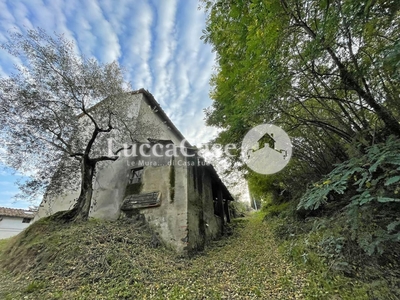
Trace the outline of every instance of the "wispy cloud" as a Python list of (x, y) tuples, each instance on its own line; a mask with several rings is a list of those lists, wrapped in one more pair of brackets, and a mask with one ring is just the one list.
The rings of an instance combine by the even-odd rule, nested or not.
[(154, 12), (149, 4), (145, 2), (135, 3), (135, 9), (133, 13), (132, 9), (125, 18), (124, 21), (125, 26), (120, 33), (121, 37), (120, 39), (123, 55), (120, 60), (121, 65), (128, 71), (128, 80), (131, 81), (133, 88), (137, 89), (142, 87), (151, 90), (153, 79), (152, 71), (149, 62), (152, 52), (153, 41), (152, 30), (152, 26), (154, 19)]
[(154, 39), (152, 58), (150, 63), (153, 70), (154, 78), (152, 89), (155, 96), (160, 99), (162, 105), (166, 104), (166, 97), (173, 96), (174, 92), (173, 88), (171, 86), (172, 76), (174, 76), (171, 65), (177, 45), (176, 38), (176, 26), (175, 28), (176, 21), (177, 1), (172, 0), (170, 1), (153, 1), (152, 4), (156, 17), (152, 30)]
[(83, 54), (93, 56), (104, 62), (109, 62), (118, 59), (121, 54), (119, 41), (118, 37), (99, 4), (96, 0), (92, 0), (90, 1), (76, 1), (75, 6), (71, 6), (67, 15), (68, 17), (68, 25), (73, 31), (80, 49)]
[[(166, 1), (150, 0), (119, 0), (118, 2), (110, 0), (0, 0), (0, 43), (6, 42), (8, 35), (7, 30), (17, 30), (22, 31), (26, 28), (42, 27), (48, 32), (64, 33), (66, 38), (75, 42), (77, 51), (88, 57), (94, 57), (105, 64), (116, 59), (127, 72), (126, 79), (130, 81), (134, 89), (146, 88), (154, 95), (173, 122), (190, 142), (198, 145), (206, 142), (215, 136), (216, 129), (205, 127), (203, 109), (211, 104), (208, 84), (215, 58), (209, 46), (204, 44), (200, 39), (204, 26), (205, 14), (197, 9), (198, 0), (170, 0)], [(10, 73), (13, 64), (20, 62), (4, 52), (0, 52), (0, 77)]]
[[(169, 36), (172, 42), (170, 47), (163, 52), (164, 56), (159, 62), (163, 62), (163, 64), (152, 64), (156, 74), (160, 74), (153, 90), (156, 98), (159, 99), (165, 110), (172, 120), (182, 132), (187, 137), (189, 141), (197, 141), (204, 142), (210, 138), (214, 130), (205, 127), (203, 109), (211, 103), (208, 96), (208, 84), (214, 59), (214, 54), (212, 54), (209, 45), (205, 45), (200, 39), (204, 25), (204, 16), (203, 12), (197, 10), (192, 1), (180, 1), (177, 7), (176, 16), (173, 30), (168, 34), (168, 30), (162, 33), (165, 36)], [(166, 66), (167, 70), (161, 67)], [(166, 59), (170, 56), (170, 60)]]

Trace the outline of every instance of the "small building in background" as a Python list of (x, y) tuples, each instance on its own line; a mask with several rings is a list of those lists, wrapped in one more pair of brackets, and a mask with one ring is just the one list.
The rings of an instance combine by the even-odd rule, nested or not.
[(28, 209), (29, 210), (21, 209), (0, 207), (0, 239), (5, 239), (17, 235), (27, 227), (29, 226), (35, 215), (36, 211)]

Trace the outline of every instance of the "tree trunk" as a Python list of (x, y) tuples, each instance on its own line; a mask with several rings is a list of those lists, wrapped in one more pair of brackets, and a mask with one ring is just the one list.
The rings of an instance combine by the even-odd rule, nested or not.
[(88, 219), (91, 204), (91, 200), (93, 192), (93, 180), (95, 168), (95, 162), (89, 158), (83, 158), (81, 164), (81, 189), (80, 194), (76, 202), (71, 210), (57, 213), (52, 217), (69, 222), (84, 221)]
[(89, 158), (85, 159), (85, 157), (82, 161), (81, 170), (81, 188), (80, 195), (77, 200), (72, 210), (75, 211), (70, 221), (88, 220), (93, 190), (93, 179), (94, 175), (95, 165)]
[[(400, 138), (400, 123), (396, 118), (385, 106), (378, 103), (369, 90), (365, 79), (356, 77), (353, 73), (349, 71), (345, 65), (339, 58), (337, 54), (330, 46), (324, 45), (324, 38), (322, 38), (322, 43), (321, 45), (329, 54), (338, 68), (339, 70), (341, 79), (344, 85), (353, 90), (372, 108), (378, 117), (382, 120), (389, 132)], [(289, 6), (286, 1), (282, 1), (285, 8), (294, 19), (296, 21), (296, 25), (304, 29), (309, 36), (314, 40), (317, 40), (317, 33), (315, 32), (303, 21), (294, 12), (289, 10)], [(361, 80), (364, 84), (364, 89), (359, 82)]]

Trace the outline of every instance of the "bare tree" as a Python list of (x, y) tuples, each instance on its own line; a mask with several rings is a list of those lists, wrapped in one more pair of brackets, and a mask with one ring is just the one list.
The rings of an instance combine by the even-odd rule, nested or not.
[[(106, 153), (100, 153), (98, 145), (108, 136), (135, 128), (134, 120), (129, 116), (121, 117), (121, 113), (124, 109), (123, 95), (131, 89), (123, 78), (123, 72), (117, 62), (102, 65), (94, 59), (76, 55), (74, 44), (60, 35), (51, 36), (40, 28), (35, 30), (28, 30), (25, 34), (11, 33), (9, 42), (0, 47), (22, 60), (23, 66), (16, 66), (17, 73), (5, 78), (0, 78), (0, 137), (6, 150), (5, 163), (14, 169), (25, 173), (31, 171), (31, 179), (20, 185), (22, 196), (34, 198), (43, 193), (56, 195), (66, 189), (80, 189), (80, 195), (72, 209), (58, 216), (69, 221), (86, 220), (89, 214), (93, 188), (93, 180), (97, 165), (101, 162), (117, 160), (117, 156), (110, 156)], [(127, 136), (133, 138), (135, 134), (131, 132)], [(101, 108), (94, 104), (101, 102)]]

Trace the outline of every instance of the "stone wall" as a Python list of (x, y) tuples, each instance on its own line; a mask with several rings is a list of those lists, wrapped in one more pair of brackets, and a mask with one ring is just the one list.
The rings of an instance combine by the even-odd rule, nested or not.
[(212, 186), (212, 178), (205, 167), (201, 164), (205, 162), (199, 161), (197, 156), (192, 159), (194, 165), (190, 164), (191, 165), (188, 169), (188, 227), (189, 233), (188, 244), (189, 250), (202, 250), (207, 243), (221, 235), (222, 231), (222, 219), (214, 214), (214, 210)]

